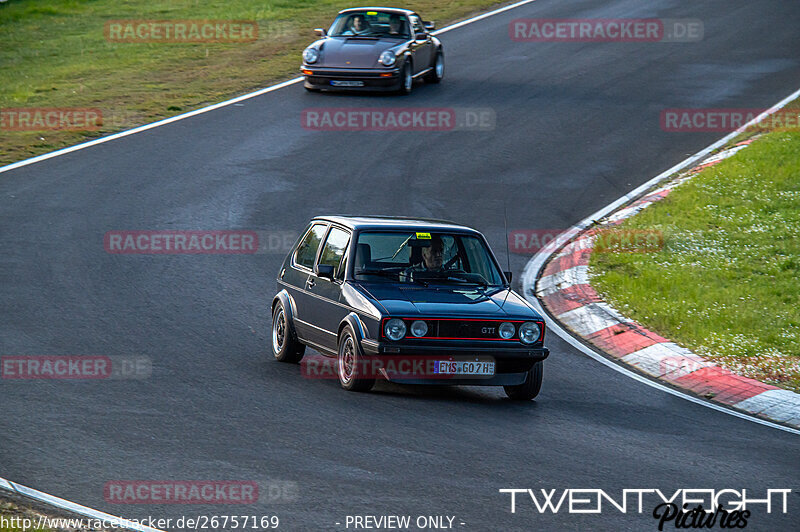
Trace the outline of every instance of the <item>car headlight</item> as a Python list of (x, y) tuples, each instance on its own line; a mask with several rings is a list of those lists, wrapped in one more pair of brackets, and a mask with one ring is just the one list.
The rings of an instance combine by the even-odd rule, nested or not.
[(389, 67), (395, 64), (396, 60), (395, 54), (391, 51), (387, 50), (380, 55), (379, 62), (385, 66)]
[(308, 48), (304, 50), (303, 54), (303, 58), (306, 63), (310, 64), (314, 63), (318, 60), (319, 56), (319, 52), (316, 48)]
[(503, 322), (499, 327), (498, 331), (501, 338), (506, 339), (510, 339), (514, 336), (515, 328), (513, 324), (508, 322)]
[(402, 339), (406, 333), (406, 326), (403, 320), (395, 318), (387, 321), (385, 325), (384, 332), (387, 338), (394, 341)]
[(519, 333), (520, 340), (524, 343), (529, 344), (536, 342), (540, 336), (541, 332), (540, 328), (538, 324), (534, 322), (525, 322), (520, 326)]
[(417, 320), (412, 323), (411, 328), (411, 334), (415, 337), (422, 337), (426, 335), (428, 331), (428, 327), (426, 322), (421, 320)]

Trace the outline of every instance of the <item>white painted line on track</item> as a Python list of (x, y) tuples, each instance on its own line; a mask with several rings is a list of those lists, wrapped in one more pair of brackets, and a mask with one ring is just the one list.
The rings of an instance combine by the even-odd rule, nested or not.
[[(702, 406), (759, 424), (794, 434), (800, 435), (800, 430), (778, 424), (729, 408), (703, 400), (645, 377), (609, 359), (598, 351), (591, 348), (566, 331), (545, 312), (537, 298), (532, 296), (535, 292), (537, 277), (550, 257), (559, 251), (562, 245), (547, 245), (534, 256), (526, 265), (522, 275), (523, 295), (545, 319), (549, 328), (577, 350), (612, 369), (644, 384)], [(565, 231), (571, 236), (575, 236), (595, 222), (605, 217), (627, 203), (635, 199), (663, 180), (703, 159), (715, 150), (725, 145), (753, 124), (757, 123), (770, 114), (782, 108), (800, 96), (799, 89), (737, 130), (732, 132), (700, 151), (663, 172), (627, 194), (592, 214)], [(558, 237), (553, 242), (563, 243), (564, 238)]]
[[(65, 148), (13, 163), (0, 167), (0, 174), (14, 169), (56, 157), (138, 133), (188, 118), (224, 107), (274, 91), (303, 81), (303, 77), (297, 77), (280, 83), (218, 103), (151, 123)], [(450, 31), (472, 23), (535, 1), (537, 0), (525, 0), (476, 16), (432, 32), (436, 35)]]
[(98, 520), (107, 523), (112, 523), (118, 525), (112, 528), (122, 528), (144, 532), (164, 532), (158, 529), (142, 525), (138, 523), (77, 504), (19, 484), (9, 481), (0, 477), (0, 489), (2, 489), (23, 495), (29, 498), (94, 520)]

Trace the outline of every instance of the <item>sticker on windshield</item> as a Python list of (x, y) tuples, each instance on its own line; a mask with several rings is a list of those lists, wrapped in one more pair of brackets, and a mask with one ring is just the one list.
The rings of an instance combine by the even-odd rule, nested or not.
[(368, 11), (366, 14), (369, 16), (374, 16), (378, 14), (376, 11)]
[(429, 233), (425, 233), (417, 232), (416, 234), (416, 238), (419, 239), (425, 239), (430, 240), (431, 238), (431, 234)]

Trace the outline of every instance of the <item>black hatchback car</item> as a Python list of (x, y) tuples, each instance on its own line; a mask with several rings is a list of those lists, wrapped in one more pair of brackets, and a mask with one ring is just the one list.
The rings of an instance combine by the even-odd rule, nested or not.
[(542, 380), (542, 362), (550, 352), (544, 345), (545, 327), (544, 320), (522, 297), (510, 289), (510, 273), (501, 270), (483, 235), (474, 229), (446, 221), (381, 217), (322, 216), (312, 220), (286, 258), (277, 277), (278, 291), (272, 302), (272, 351), (277, 361), (298, 363), (303, 357), (307, 345), (336, 360), (332, 365), (344, 389), (368, 391), (377, 378), (412, 384), (502, 385), (511, 399), (529, 400), (538, 395)]

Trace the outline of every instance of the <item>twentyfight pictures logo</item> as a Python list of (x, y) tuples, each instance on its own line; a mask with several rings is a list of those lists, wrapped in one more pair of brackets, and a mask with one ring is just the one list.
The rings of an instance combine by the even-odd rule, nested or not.
[(712, 528), (718, 524), (722, 528), (745, 528), (755, 508), (766, 510), (767, 515), (776, 512), (788, 513), (789, 495), (792, 489), (771, 489), (756, 494), (746, 489), (683, 489), (665, 493), (658, 489), (624, 489), (616, 493), (609, 493), (601, 489), (499, 489), (500, 493), (510, 494), (510, 510), (513, 515), (519, 510), (534, 511), (539, 513), (600, 514), (606, 511), (623, 513), (650, 513), (658, 522), (658, 530), (662, 531), (669, 522), (676, 528)]
[(113, 20), (105, 23), (104, 30), (105, 37), (108, 41), (126, 43), (241, 43), (252, 42), (258, 39), (258, 24), (254, 21), (230, 20)]
[(516, 19), (509, 24), (509, 36), (513, 41), (526, 42), (693, 42), (702, 40), (704, 35), (704, 24), (698, 19), (601, 19)]
[(0, 378), (8, 380), (40, 380), (44, 379), (59, 380), (125, 379), (138, 379), (150, 377), (152, 370), (152, 362), (150, 358), (145, 356), (93, 356), (68, 355), (64, 356), (0, 356)]
[(491, 130), (495, 129), (496, 117), (494, 110), (490, 108), (320, 108), (307, 108), (301, 112), (301, 124), (304, 129), (316, 131), (444, 131), (467, 130)]

